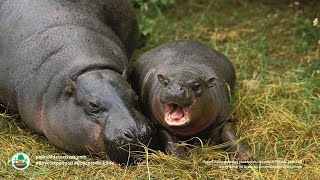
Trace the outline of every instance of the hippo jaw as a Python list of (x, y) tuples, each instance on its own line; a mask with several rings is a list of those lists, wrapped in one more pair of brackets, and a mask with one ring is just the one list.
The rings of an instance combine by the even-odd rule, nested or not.
[(168, 103), (170, 104), (165, 104), (164, 117), (164, 119), (167, 125), (170, 126), (184, 126), (188, 125), (191, 121), (191, 118), (189, 112), (189, 107), (184, 107), (174, 103)]
[[(203, 98), (196, 98), (191, 105), (187, 106), (183, 106), (172, 102), (161, 105), (161, 114), (162, 118), (157, 121), (166, 128), (177, 135), (182, 136), (191, 136), (200, 132), (204, 130), (208, 127), (213, 123), (214, 123), (218, 113), (215, 111), (215, 107), (209, 105), (203, 104)], [(208, 103), (212, 103), (212, 99), (205, 99)]]

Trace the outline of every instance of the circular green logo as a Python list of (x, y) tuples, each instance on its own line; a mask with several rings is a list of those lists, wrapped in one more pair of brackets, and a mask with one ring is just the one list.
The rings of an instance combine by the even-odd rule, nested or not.
[(19, 170), (23, 170), (27, 169), (30, 163), (30, 159), (29, 159), (28, 155), (22, 152), (20, 152), (13, 155), (13, 156), (11, 160), (12, 160), (12, 165), (15, 169)]

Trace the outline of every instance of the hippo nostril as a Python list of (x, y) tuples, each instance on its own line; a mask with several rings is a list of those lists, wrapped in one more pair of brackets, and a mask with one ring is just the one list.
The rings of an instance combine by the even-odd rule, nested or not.
[(127, 139), (132, 140), (133, 138), (133, 136), (131, 132), (130, 131), (126, 131), (125, 130), (124, 135)]

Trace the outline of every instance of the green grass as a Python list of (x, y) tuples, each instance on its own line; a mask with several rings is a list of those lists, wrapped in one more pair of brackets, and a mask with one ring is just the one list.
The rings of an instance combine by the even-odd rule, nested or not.
[[(277, 168), (220, 169), (218, 163), (204, 163), (204, 161), (227, 159), (226, 152), (219, 150), (220, 146), (211, 146), (205, 145), (191, 148), (189, 159), (184, 161), (159, 153), (146, 155), (146, 160), (135, 166), (106, 165), (102, 166), (40, 166), (35, 164), (35, 156), (44, 155), (72, 155), (50, 145), (45, 138), (32, 132), (22, 125), (16, 117), (9, 117), (5, 114), (0, 114), (0, 178), (27, 178), (31, 177), (42, 179), (61, 178), (120, 179), (126, 179), (135, 177), (139, 179), (208, 179), (212, 178), (259, 179), (320, 179), (320, 173), (320, 70), (320, 27), (314, 26), (312, 22), (315, 18), (320, 18), (320, 4), (310, 3), (296, 5), (279, 1), (219, 0), (179, 0), (158, 14), (151, 11), (143, 11), (143, 14), (139, 14), (141, 31), (149, 35), (146, 45), (137, 51), (134, 57), (135, 60), (144, 52), (166, 41), (182, 39), (196, 39), (227, 55), (235, 65), (237, 73), (237, 84), (234, 96), (233, 113), (237, 120), (236, 122), (239, 135), (250, 144), (257, 160), (301, 160), (303, 164), (297, 163), (293, 165), (302, 165), (301, 169)], [(24, 171), (16, 171), (10, 164), (11, 155), (23, 150), (29, 155), (32, 162), (29, 168)], [(95, 161), (100, 159), (89, 158), (84, 161)], [(273, 164), (262, 165), (291, 165), (289, 164)]]

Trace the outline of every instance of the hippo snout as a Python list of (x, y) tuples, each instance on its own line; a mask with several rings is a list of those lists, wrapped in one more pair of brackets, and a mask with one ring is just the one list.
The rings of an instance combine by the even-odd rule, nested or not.
[(119, 146), (126, 145), (130, 145), (139, 146), (148, 142), (148, 141), (151, 137), (151, 127), (147, 126), (143, 126), (143, 127), (136, 128), (128, 127), (124, 127), (120, 129), (115, 129), (113, 133), (105, 133), (105, 140), (113, 143)]
[(128, 142), (132, 142), (136, 139), (135, 134), (130, 130), (128, 130), (123, 133), (124, 137), (124, 139)]
[(167, 89), (172, 91), (173, 92), (180, 93), (184, 93), (185, 91), (185, 89), (181, 86), (183, 85), (178, 84), (174, 84), (172, 85), (167, 87)]
[(160, 97), (160, 102), (163, 104), (173, 103), (177, 104), (181, 106), (190, 106), (193, 102), (192, 98), (192, 94), (189, 89), (179, 84), (171, 84), (173, 85), (168, 85), (161, 94)]
[(123, 129), (123, 130), (118, 136), (118, 142), (120, 142), (120, 144), (135, 144), (144, 143), (148, 140), (150, 139), (152, 131), (150, 126), (144, 126), (134, 130), (131, 128)]
[(113, 161), (120, 163), (125, 163), (129, 160), (131, 162), (135, 161), (137, 155), (139, 156), (145, 152), (143, 146), (147, 146), (152, 136), (153, 136), (154, 128), (153, 124), (149, 122), (149, 120), (137, 111), (137, 112), (133, 111), (130, 117), (120, 117), (116, 120), (109, 124), (105, 124), (104, 139), (105, 145), (109, 158)]

